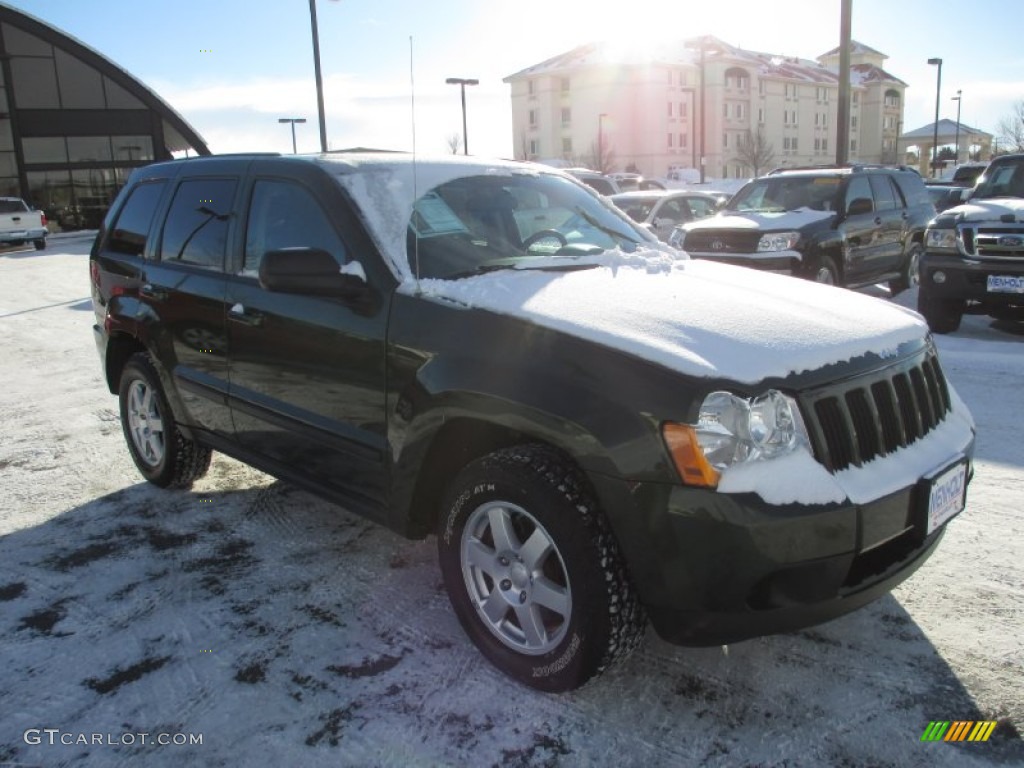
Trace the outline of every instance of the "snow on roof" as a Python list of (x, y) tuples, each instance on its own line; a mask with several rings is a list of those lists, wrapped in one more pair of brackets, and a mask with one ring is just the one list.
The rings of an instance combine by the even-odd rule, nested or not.
[(875, 82), (890, 82), (900, 84), (906, 86), (905, 82), (891, 74), (882, 68), (872, 64), (854, 64), (849, 68), (851, 69), (850, 76), (851, 85), (864, 85)]
[[(710, 60), (720, 60), (755, 69), (761, 76), (797, 80), (814, 83), (835, 84), (838, 79), (835, 72), (813, 60), (773, 53), (747, 50), (727, 43), (711, 35), (675, 41), (654, 46), (632, 46), (626, 49), (616, 42), (594, 42), (583, 45), (526, 68), (504, 78), (505, 83), (521, 78), (547, 74), (566, 73), (594, 66), (639, 64), (696, 65), (699, 59), (699, 50), (695, 46), (702, 40), (705, 45), (705, 55)], [(885, 77), (878, 78), (902, 83), (879, 68), (874, 68)], [(864, 51), (874, 51), (864, 45)]]
[[(876, 50), (855, 40), (851, 40), (850, 51), (851, 55), (873, 55), (880, 56), (886, 60), (889, 56)], [(840, 49), (838, 46), (819, 56), (818, 59), (822, 58), (839, 55)]]

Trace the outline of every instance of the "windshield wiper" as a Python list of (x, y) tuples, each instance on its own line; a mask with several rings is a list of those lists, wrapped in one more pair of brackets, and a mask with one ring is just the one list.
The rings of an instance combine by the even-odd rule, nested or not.
[(639, 245), (640, 241), (630, 237), (627, 235), (602, 224), (594, 217), (588, 213), (581, 206), (575, 206), (574, 211), (593, 227), (615, 239), (629, 243), (635, 246)]

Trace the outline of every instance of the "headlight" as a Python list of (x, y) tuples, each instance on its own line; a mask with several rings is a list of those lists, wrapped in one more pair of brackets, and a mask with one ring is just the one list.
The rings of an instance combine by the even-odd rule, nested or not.
[(799, 240), (799, 232), (780, 232), (778, 233), (769, 233), (762, 236), (758, 243), (757, 250), (760, 252), (769, 252), (791, 250), (795, 247)]
[(767, 460), (791, 453), (801, 447), (809, 447), (810, 441), (797, 404), (793, 399), (776, 390), (771, 390), (758, 397), (747, 400), (722, 390), (709, 394), (702, 403), (696, 425), (666, 424), (663, 428), (664, 437), (682, 478), (689, 484), (716, 487), (721, 472), (736, 463)]
[(952, 228), (942, 228), (940, 229), (928, 229), (926, 232), (926, 250), (945, 251), (955, 251), (957, 247), (956, 240), (957, 242), (956, 230)]

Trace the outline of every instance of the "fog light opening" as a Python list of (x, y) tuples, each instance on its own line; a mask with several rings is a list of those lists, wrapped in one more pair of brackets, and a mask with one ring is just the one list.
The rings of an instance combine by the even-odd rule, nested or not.
[(945, 283), (946, 279), (946, 274), (940, 270), (933, 273), (932, 278), (935, 283), (940, 284)]

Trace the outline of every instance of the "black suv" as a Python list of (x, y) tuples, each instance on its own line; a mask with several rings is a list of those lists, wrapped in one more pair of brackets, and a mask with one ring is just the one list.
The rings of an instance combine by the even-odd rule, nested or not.
[(917, 283), (924, 231), (935, 210), (920, 175), (909, 169), (857, 165), (849, 167), (778, 170), (745, 185), (716, 217), (682, 225), (669, 242), (694, 257), (798, 276), (828, 284), (853, 287), (887, 281), (894, 295)]
[(437, 534), (440, 568), (455, 612), (472, 641), (497, 667), (526, 684), (551, 691), (576, 687), (636, 646), (649, 618), (663, 638), (703, 646), (798, 628), (846, 613), (887, 592), (925, 561), (964, 502), (974, 439), (970, 416), (948, 385), (923, 322), (898, 307), (855, 293), (681, 257), (587, 187), (558, 170), (524, 163), (386, 154), (330, 153), (311, 157), (223, 156), (154, 164), (134, 171), (104, 220), (89, 258), (96, 340), (109, 390), (118, 395), (126, 444), (141, 474), (156, 485), (188, 487), (206, 472), (215, 449), (310, 490), (412, 538)]
[(926, 252), (922, 262), (918, 309), (936, 333), (948, 333), (958, 329), (963, 313), (982, 314), (1008, 320), (1024, 320), (1024, 153), (997, 157), (988, 167), (965, 203), (945, 210), (928, 227), (926, 239)]

